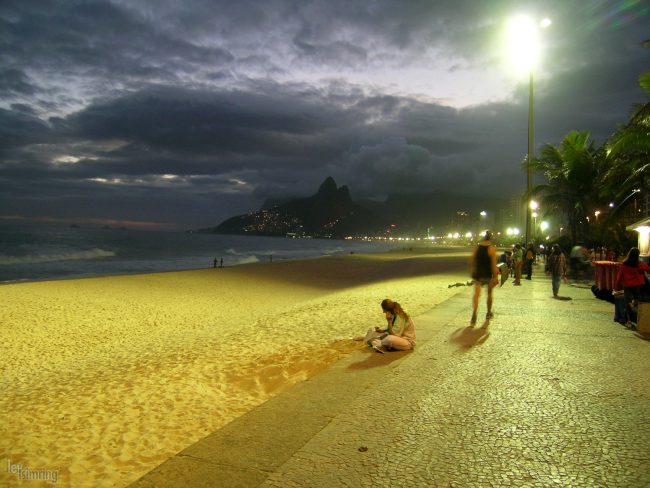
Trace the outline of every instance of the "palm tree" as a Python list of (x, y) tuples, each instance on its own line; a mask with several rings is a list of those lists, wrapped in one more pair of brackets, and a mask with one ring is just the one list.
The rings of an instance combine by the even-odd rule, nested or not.
[[(629, 122), (618, 130), (607, 143), (606, 148), (607, 160), (609, 167), (604, 179), (603, 191), (608, 191), (620, 199), (637, 188), (647, 189), (650, 172), (650, 101), (637, 106), (634, 111)], [(650, 99), (650, 70), (640, 76), (639, 83)], [(645, 46), (650, 47), (650, 41), (645, 41)], [(617, 212), (624, 207), (620, 206)]]
[(600, 154), (593, 141), (589, 141), (590, 134), (586, 132), (573, 131), (566, 135), (558, 147), (546, 143), (540, 151), (540, 155), (531, 162), (532, 171), (541, 172), (546, 177), (547, 183), (535, 186), (528, 197), (538, 198), (546, 212), (565, 216), (573, 243), (582, 238), (586, 224), (584, 219), (595, 207), (598, 200), (598, 191), (594, 184), (599, 179), (601, 171)]

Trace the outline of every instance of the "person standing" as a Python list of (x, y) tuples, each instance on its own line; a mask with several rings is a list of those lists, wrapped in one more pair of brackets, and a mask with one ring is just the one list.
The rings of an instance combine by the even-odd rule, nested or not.
[(515, 245), (512, 255), (512, 259), (514, 266), (514, 280), (513, 284), (520, 287), (521, 283), (520, 283), (522, 272), (522, 267), (523, 253), (521, 245), (519, 243)]
[(567, 267), (566, 264), (566, 259), (558, 244), (554, 244), (552, 247), (551, 254), (548, 256), (546, 266), (546, 273), (550, 274), (552, 279), (552, 286), (553, 298), (558, 298), (559, 289), (562, 280), (566, 280)]
[(640, 287), (644, 285), (645, 281), (645, 272), (650, 272), (650, 268), (646, 263), (639, 260), (640, 252), (638, 248), (632, 247), (629, 251), (624, 261), (619, 267), (614, 285), (614, 291), (618, 291), (623, 290), (626, 304), (627, 318), (627, 326), (633, 329), (632, 319), (636, 314), (636, 307), (640, 294)]
[(486, 231), (482, 241), (478, 245), (473, 254), (472, 259), (472, 272), (471, 276), (474, 281), (474, 292), (472, 302), (473, 311), (470, 323), (473, 325), (477, 322), (477, 311), (482, 287), (487, 284), (487, 309), (486, 320), (492, 319), (493, 290), (497, 283), (499, 274), (497, 266), (496, 249), (491, 243), (492, 235), (491, 231)]
[(526, 277), (527, 281), (532, 279), (532, 272), (533, 264), (535, 260), (535, 254), (534, 247), (532, 243), (530, 243), (527, 248), (525, 258), (525, 268), (527, 276)]

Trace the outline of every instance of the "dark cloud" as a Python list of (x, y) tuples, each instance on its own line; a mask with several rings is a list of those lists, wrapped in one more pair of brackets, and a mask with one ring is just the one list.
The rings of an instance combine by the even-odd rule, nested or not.
[(266, 198), (313, 193), (328, 174), (349, 187), (355, 198), (383, 198), (389, 193), (429, 192), (441, 188), (468, 195), (504, 195), (521, 193), (525, 181), (520, 166), (527, 144), (528, 80), (515, 87), (500, 70), (504, 19), (516, 11), (551, 17), (554, 23), (544, 36), (546, 49), (535, 83), (535, 143), (558, 143), (571, 129), (586, 130), (600, 143), (627, 119), (634, 103), (645, 101), (636, 79), (650, 65), (650, 50), (642, 48), (648, 16), (639, 4), (602, 1), (581, 5), (576, 2), (453, 1), (449, 2), (379, 0), (371, 2), (285, 0), (222, 2), (194, 0), (31, 2), (6, 0), (0, 7), (0, 206), (5, 214), (163, 221), (194, 227), (214, 224), (231, 215), (257, 208)]
[(6, 156), (12, 148), (38, 143), (44, 142), (50, 138), (50, 130), (47, 123), (35, 116), (33, 111), (29, 111), (23, 104), (14, 104), (10, 110), (0, 109), (0, 155)]
[(29, 96), (35, 94), (35, 88), (27, 75), (22, 71), (15, 69), (6, 69), (4, 70), (0, 70), (0, 96), (4, 97), (8, 97), (16, 95), (25, 95)]

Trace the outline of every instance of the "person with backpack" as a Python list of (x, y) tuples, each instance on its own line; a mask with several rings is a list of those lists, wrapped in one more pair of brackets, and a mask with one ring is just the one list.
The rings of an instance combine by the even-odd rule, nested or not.
[(496, 248), (491, 244), (492, 234), (490, 231), (486, 231), (482, 241), (478, 245), (475, 250), (472, 257), (472, 272), (471, 276), (474, 281), (474, 292), (472, 302), (473, 311), (470, 324), (475, 326), (477, 319), (477, 311), (482, 287), (487, 284), (487, 309), (486, 320), (490, 320), (493, 316), (492, 310), (493, 298), (493, 290), (499, 281), (499, 272), (497, 267)]

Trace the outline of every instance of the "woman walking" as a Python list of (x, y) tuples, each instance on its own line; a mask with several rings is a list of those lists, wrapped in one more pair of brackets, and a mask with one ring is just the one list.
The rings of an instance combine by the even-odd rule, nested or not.
[(546, 272), (550, 274), (552, 279), (552, 284), (553, 298), (557, 299), (561, 283), (562, 280), (566, 280), (567, 267), (566, 264), (566, 259), (558, 244), (554, 244), (550, 255), (548, 256), (546, 266)]
[(470, 324), (472, 325), (476, 324), (477, 318), (477, 311), (482, 287), (487, 284), (487, 309), (486, 320), (490, 320), (493, 316), (492, 312), (493, 296), (493, 289), (497, 285), (499, 273), (496, 263), (496, 248), (491, 244), (492, 232), (486, 231), (483, 239), (476, 248), (472, 257), (472, 277), (474, 281), (474, 292), (472, 302), (473, 309)]

